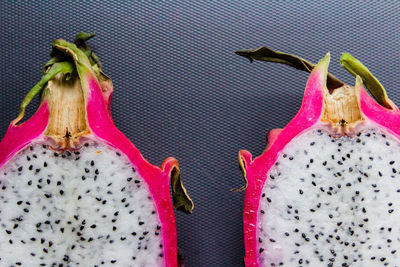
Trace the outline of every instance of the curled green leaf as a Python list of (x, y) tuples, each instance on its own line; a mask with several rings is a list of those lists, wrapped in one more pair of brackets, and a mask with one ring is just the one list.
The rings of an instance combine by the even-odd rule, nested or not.
[(12, 123), (17, 124), (24, 117), (25, 111), (25, 110), (27, 106), (35, 96), (43, 90), (48, 81), (55, 77), (57, 74), (62, 73), (66, 75), (70, 75), (74, 70), (74, 66), (73, 63), (69, 62), (54, 62), (45, 74), (43, 75), (41, 80), (31, 89), (25, 97), (20, 106), (20, 112), (18, 116)]
[[(306, 60), (294, 55), (285, 53), (278, 51), (273, 50), (267, 47), (262, 47), (255, 49), (249, 49), (239, 50), (235, 52), (238, 55), (243, 56), (247, 58), (252, 62), (254, 60), (259, 60), (264, 61), (284, 64), (303, 71), (310, 72), (316, 66), (312, 63)], [(328, 73), (327, 78), (327, 87), (331, 92), (335, 89), (344, 85), (344, 82), (343, 82), (330, 73)]]
[(352, 56), (348, 53), (343, 53), (340, 59), (340, 64), (351, 74), (355, 77), (360, 76), (363, 82), (372, 95), (379, 104), (387, 108), (391, 109), (392, 105), (388, 97), (384, 88), (380, 82), (376, 79), (366, 66), (365, 66), (358, 60)]
[(192, 213), (194, 206), (193, 202), (189, 196), (182, 182), (179, 169), (176, 167), (172, 169), (171, 174), (171, 187), (174, 207), (178, 210), (187, 213)]

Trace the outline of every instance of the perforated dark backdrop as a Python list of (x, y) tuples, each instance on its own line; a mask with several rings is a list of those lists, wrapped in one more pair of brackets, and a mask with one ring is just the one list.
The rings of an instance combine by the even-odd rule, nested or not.
[[(175, 156), (179, 160), (184, 181), (195, 203), (195, 209), (192, 215), (177, 214), (178, 241), (185, 254), (187, 266), (242, 266), (244, 251), (241, 216), (244, 193), (230, 192), (243, 184), (237, 161), (238, 149), (247, 149), (257, 156), (265, 149), (265, 136), (269, 129), (284, 126), (298, 110), (308, 74), (285, 67), (262, 62), (251, 63), (233, 53), (236, 49), (258, 47), (262, 45), (296, 54), (316, 63), (329, 50), (332, 57), (330, 71), (348, 83), (353, 84), (353, 78), (339, 66), (340, 52), (348, 52), (365, 63), (385, 86), (391, 99), (400, 104), (399, 76), (400, 72), (399, 35), (400, 26), (399, 22), (400, 6), (397, 1), (283, 1), (276, 2), (257, 1), (184, 1), (53, 1), (0, 1), (0, 136), (4, 135), (9, 122), (17, 116), (19, 103), (27, 92), (41, 77), (41, 67), (47, 61), (52, 41), (58, 37), (72, 41), (78, 31), (96, 31), (98, 36), (89, 43), (102, 61), (105, 71), (113, 80), (115, 89), (112, 112), (116, 124), (153, 164), (159, 165), (167, 156)], [(36, 105), (31, 105), (29, 111), (31, 115)]]

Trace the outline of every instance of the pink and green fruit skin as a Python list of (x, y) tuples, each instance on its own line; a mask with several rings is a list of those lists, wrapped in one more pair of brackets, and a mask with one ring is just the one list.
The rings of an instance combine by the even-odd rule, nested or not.
[[(12, 122), (0, 144), (0, 181), (2, 188), (0, 194), (1, 229), (0, 234), (0, 266), (164, 266), (173, 267), (178, 266), (177, 257), (177, 239), (175, 218), (170, 193), (170, 177), (179, 174), (179, 168), (177, 160), (173, 158), (166, 159), (159, 168), (146, 161), (139, 151), (114, 125), (110, 111), (110, 101), (113, 88), (111, 84), (99, 79), (92, 67), (87, 56), (74, 45), (62, 40), (56, 40), (52, 47), (64, 52), (71, 57), (78, 77), (84, 100), (84, 113), (88, 129), (84, 135), (77, 138), (73, 146), (60, 148), (48, 134), (50, 117), (54, 106), (50, 102), (52, 91), (44, 92), (39, 108), (31, 118), (22, 123)], [(69, 138), (68, 127), (65, 139)], [(75, 108), (73, 104), (68, 108)]]
[(245, 250), (245, 267), (272, 266), (400, 266), (400, 242), (398, 238), (400, 231), (398, 226), (400, 198), (399, 158), (400, 154), (400, 112), (392, 102), (390, 108), (382, 107), (367, 93), (358, 76), (354, 89), (362, 119), (342, 132), (323, 119), (325, 95), (327, 94), (326, 81), (329, 56), (326, 56), (311, 72), (306, 86), (302, 105), (296, 116), (282, 129), (271, 130), (268, 137), (268, 146), (262, 155), (253, 159), (249, 151), (239, 151), (239, 161), (248, 183), (245, 195), (243, 215)]

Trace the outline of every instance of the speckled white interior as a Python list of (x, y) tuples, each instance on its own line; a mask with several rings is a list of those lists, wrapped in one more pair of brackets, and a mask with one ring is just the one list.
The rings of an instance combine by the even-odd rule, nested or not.
[(324, 130), (311, 130), (298, 136), (285, 147), (274, 166), (269, 171), (268, 178), (263, 188), (258, 218), (257, 231), (261, 266), (355, 266), (359, 267), (384, 266), (400, 266), (400, 225), (400, 144), (394, 136), (367, 125), (354, 137), (333, 138)]
[(15, 156), (0, 171), (0, 266), (141, 266), (162, 266), (164, 262), (162, 242), (161, 226), (155, 206), (146, 184), (127, 159), (117, 151), (104, 144), (97, 142), (90, 142), (77, 152), (57, 153), (39, 143), (27, 147)]

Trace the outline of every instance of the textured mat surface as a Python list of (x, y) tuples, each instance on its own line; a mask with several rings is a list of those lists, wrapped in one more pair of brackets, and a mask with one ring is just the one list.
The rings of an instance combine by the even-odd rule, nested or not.
[[(194, 213), (189, 216), (177, 214), (179, 247), (184, 251), (187, 267), (225, 267), (242, 266), (244, 251), (241, 216), (244, 193), (230, 192), (243, 184), (237, 161), (237, 150), (247, 149), (257, 156), (265, 149), (265, 136), (269, 129), (284, 126), (297, 111), (300, 105), (307, 74), (283, 66), (262, 62), (251, 63), (233, 53), (237, 49), (258, 47), (262, 45), (298, 55), (315, 63), (329, 51), (332, 57), (330, 71), (347, 83), (354, 84), (353, 78), (339, 66), (340, 52), (349, 52), (366, 64), (385, 86), (391, 99), (400, 106), (400, 89), (398, 78), (400, 71), (399, 55), (400, 22), (398, 18), (400, 7), (397, 1), (366, 1), (361, 4), (356, 1), (239, 1), (186, 1), (53, 1), (0, 1), (0, 136), (4, 135), (9, 122), (17, 116), (19, 104), (25, 94), (41, 77), (41, 67), (47, 61), (52, 41), (57, 38), (72, 40), (78, 31), (96, 31), (98, 36), (89, 42), (103, 63), (105, 72), (113, 79), (115, 91), (113, 99), (112, 111), (116, 124), (142, 152), (149, 161), (158, 165), (168, 156), (175, 156), (179, 160), (185, 184), (195, 203)], [(35, 105), (29, 107), (31, 115)]]

